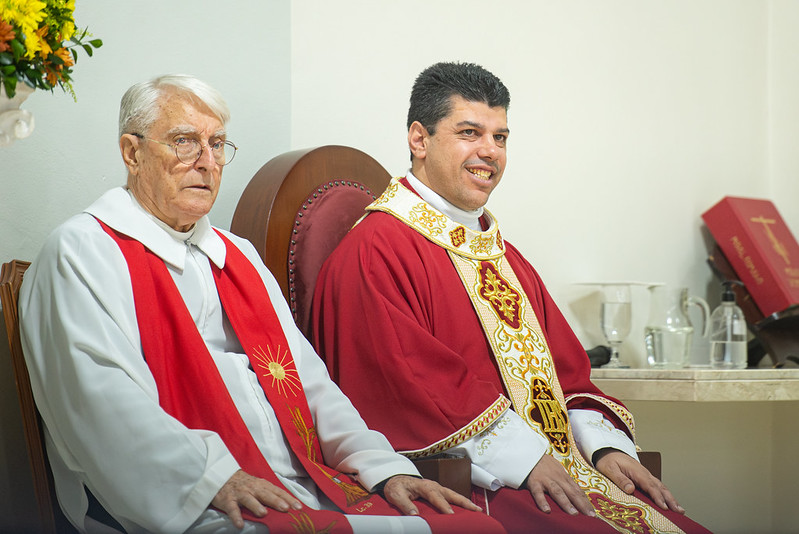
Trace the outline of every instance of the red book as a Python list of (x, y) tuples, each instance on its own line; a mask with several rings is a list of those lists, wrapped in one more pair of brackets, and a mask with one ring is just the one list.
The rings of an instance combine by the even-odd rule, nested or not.
[(767, 200), (733, 197), (724, 198), (701, 216), (720, 248), (764, 316), (779, 312), (799, 302), (799, 245), (772, 202)]

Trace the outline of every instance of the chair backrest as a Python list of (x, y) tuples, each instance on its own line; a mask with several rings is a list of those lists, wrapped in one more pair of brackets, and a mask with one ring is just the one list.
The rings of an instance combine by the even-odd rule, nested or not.
[(22, 416), (22, 420), (33, 479), (33, 486), (38, 508), (41, 532), (48, 533), (76, 532), (61, 511), (56, 498), (53, 480), (45, 450), (41, 420), (32, 395), (30, 380), (21, 345), (17, 302), (23, 276), (31, 262), (13, 260), (2, 265), (0, 273), (0, 296), (10, 348), (12, 365)]
[(390, 174), (373, 158), (354, 148), (332, 145), (284, 153), (270, 160), (253, 177), (241, 195), (231, 223), (232, 232), (251, 241), (277, 280), (291, 308), (296, 323), (307, 337), (310, 333), (309, 321), (310, 307), (317, 276), (322, 264), (350, 228), (364, 213), (364, 208), (383, 192), (390, 180)]

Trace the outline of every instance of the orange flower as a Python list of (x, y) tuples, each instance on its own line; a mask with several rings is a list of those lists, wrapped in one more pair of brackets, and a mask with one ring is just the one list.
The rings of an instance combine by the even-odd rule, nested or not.
[(55, 86), (59, 79), (59, 75), (58, 75), (57, 71), (53, 70), (49, 67), (46, 67), (46, 80), (49, 86)]
[(13, 26), (0, 18), (0, 53), (11, 49), (8, 43), (17, 36), (13, 30)]
[(47, 25), (44, 25), (35, 32), (39, 40), (40, 46), (40, 55), (42, 58), (46, 58), (52, 53), (52, 49), (46, 39), (49, 28)]
[(60, 48), (55, 50), (54, 54), (60, 58), (64, 63), (64, 67), (70, 67), (74, 66), (74, 62), (73, 57), (69, 50), (65, 48)]

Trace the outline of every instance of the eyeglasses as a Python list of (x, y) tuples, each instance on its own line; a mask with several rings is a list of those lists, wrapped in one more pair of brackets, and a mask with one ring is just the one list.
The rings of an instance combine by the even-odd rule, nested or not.
[(219, 140), (209, 145), (203, 145), (198, 140), (188, 137), (178, 137), (174, 143), (168, 143), (149, 138), (137, 133), (133, 133), (133, 135), (141, 139), (150, 141), (167, 146), (173, 149), (178, 160), (182, 163), (188, 165), (192, 165), (198, 161), (201, 156), (205, 146), (209, 147), (216, 163), (221, 166), (229, 164), (234, 158), (238, 147), (232, 142), (228, 140), (223, 141)]

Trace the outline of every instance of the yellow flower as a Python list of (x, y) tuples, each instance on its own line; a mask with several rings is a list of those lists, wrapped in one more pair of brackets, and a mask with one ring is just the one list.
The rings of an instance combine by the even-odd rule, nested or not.
[(69, 20), (64, 23), (61, 32), (62, 32), (61, 37), (62, 40), (68, 40), (74, 35), (75, 31), (75, 26), (73, 20)]
[(91, 57), (92, 49), (102, 47), (102, 41), (91, 37), (86, 30), (77, 30), (74, 18), (75, 0), (0, 0), (0, 52), (3, 56), (4, 68), (0, 73), (0, 82), (8, 95), (13, 96), (17, 83), (21, 82), (38, 89), (52, 90), (56, 85), (76, 98), (72, 86), (72, 68), (75, 63), (75, 52), (82, 49)]
[(26, 41), (34, 33), (45, 16), (44, 10), (46, 6), (45, 2), (38, 0), (5, 0), (0, 8), (0, 17), (13, 25), (19, 27)]

